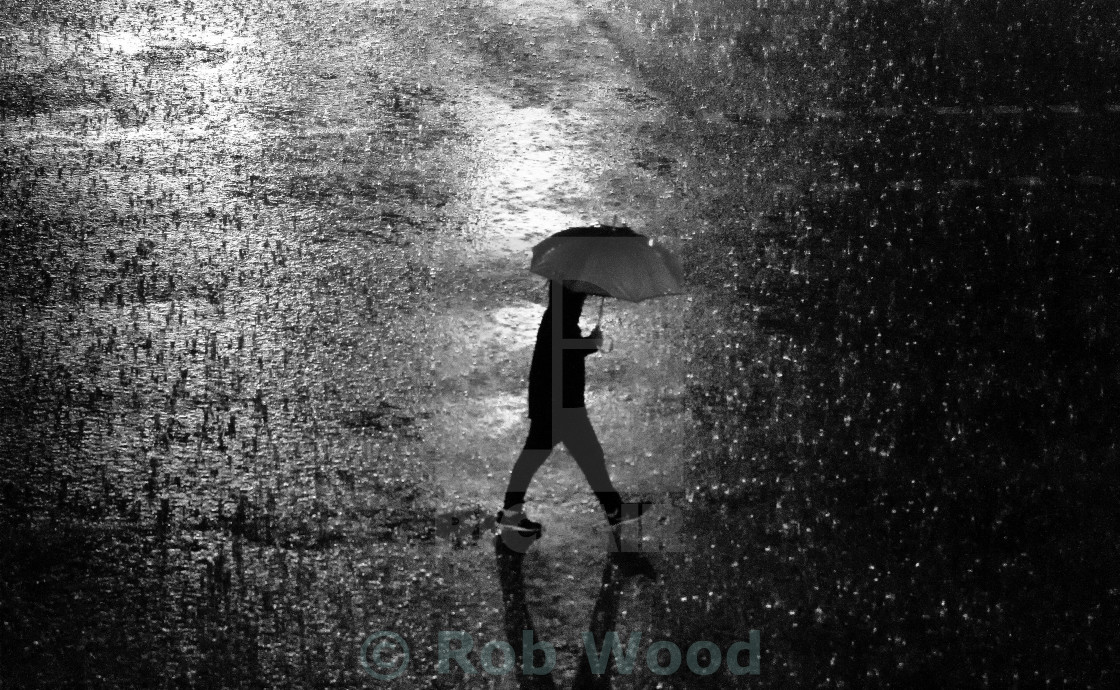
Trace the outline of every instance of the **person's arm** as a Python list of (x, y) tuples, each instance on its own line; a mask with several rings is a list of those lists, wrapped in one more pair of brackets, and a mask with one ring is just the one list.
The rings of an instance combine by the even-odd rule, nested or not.
[(602, 347), (603, 341), (602, 333), (600, 328), (597, 325), (585, 339), (589, 344), (593, 346), (593, 351), (597, 351)]
[(585, 356), (593, 353), (601, 347), (603, 340), (600, 328), (596, 327), (588, 336), (580, 336), (576, 338), (565, 338), (563, 341), (563, 348), (582, 351)]

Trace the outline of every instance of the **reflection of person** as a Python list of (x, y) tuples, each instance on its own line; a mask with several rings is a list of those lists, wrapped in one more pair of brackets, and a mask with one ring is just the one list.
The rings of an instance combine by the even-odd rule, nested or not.
[(506, 548), (502, 542), (498, 540), (496, 551), (499, 581), (501, 585), (505, 610), (504, 625), (507, 639), (514, 652), (515, 668), (523, 670), (519, 675), (520, 687), (545, 690), (557, 687), (550, 672), (555, 664), (555, 650), (548, 651), (543, 647), (534, 647), (529, 659), (524, 658), (524, 632), (536, 630), (529, 611), (523, 572), (523, 554)]
[(617, 525), (622, 519), (622, 502), (608, 475), (603, 451), (588, 416), (584, 400), (585, 358), (600, 347), (602, 339), (598, 326), (588, 337), (581, 336), (579, 319), (586, 295), (569, 289), (567, 284), (549, 281), (549, 303), (539, 328), (529, 375), (528, 413), (531, 421), (528, 437), (512, 471), (502, 510), (497, 517), (504, 535), (508, 532), (532, 538), (541, 537), (541, 524), (528, 519), (524, 511), (525, 496), (534, 475), (547, 459), (558, 442), (562, 442), (576, 460), (604, 510), (611, 525)]
[[(520, 688), (546, 689), (557, 687), (552, 675), (556, 660), (555, 650), (547, 650), (543, 647), (534, 647), (531, 658), (525, 659), (524, 633), (535, 629), (528, 605), (523, 568), (524, 554), (507, 549), (499, 540), (496, 551), (498, 574), (505, 611), (504, 622), (506, 638), (515, 655), (515, 668), (533, 670), (519, 674)], [(603, 570), (600, 586), (585, 635), (589, 635), (596, 651), (604, 649), (606, 636), (615, 631), (619, 608), (619, 596), (627, 578), (636, 574), (620, 560), (629, 554), (614, 553), (609, 556)], [(592, 669), (588, 654), (582, 654), (571, 687), (590, 690), (612, 688), (613, 663), (609, 663), (598, 674)]]

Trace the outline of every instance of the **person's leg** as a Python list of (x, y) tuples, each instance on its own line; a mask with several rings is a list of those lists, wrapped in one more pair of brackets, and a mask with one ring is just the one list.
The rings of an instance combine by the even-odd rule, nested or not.
[(548, 458), (555, 445), (551, 425), (547, 420), (533, 419), (530, 424), (530, 429), (524, 446), (512, 470), (504, 501), (504, 508), (508, 509), (524, 503), (526, 493), (534, 475)]
[(617, 523), (621, 518), (622, 499), (612, 483), (606, 467), (604, 452), (589, 419), (585, 408), (572, 408), (564, 410), (563, 423), (558, 435), (576, 461), (612, 524)]

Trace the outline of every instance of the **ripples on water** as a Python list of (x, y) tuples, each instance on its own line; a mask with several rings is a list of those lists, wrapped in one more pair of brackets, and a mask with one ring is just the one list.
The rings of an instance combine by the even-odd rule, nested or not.
[(1116, 8), (1084, 2), (1073, 13), (1042, 5), (899, 3), (757, 3), (729, 5), (697, 1), (680, 3), (630, 2), (616, 6), (637, 27), (621, 32), (652, 79), (697, 113), (698, 157), (712, 169), (696, 200), (720, 259), (696, 265), (720, 319), (695, 324), (707, 334), (692, 387), (692, 407), (715, 441), (704, 456), (707, 491), (745, 531), (723, 553), (741, 549), (743, 565), (729, 572), (746, 590), (725, 598), (757, 607), (776, 638), (770, 670), (859, 685), (869, 674), (911, 679), (934, 669), (944, 679), (946, 658), (963, 662), (959, 677), (1013, 682), (1020, 670), (1098, 680), (1110, 642), (1100, 621), (1117, 607), (1109, 585), (1115, 529), (1118, 375), (1117, 288), (1120, 93), (1116, 79), (1120, 47), (1108, 31), (1119, 19)]

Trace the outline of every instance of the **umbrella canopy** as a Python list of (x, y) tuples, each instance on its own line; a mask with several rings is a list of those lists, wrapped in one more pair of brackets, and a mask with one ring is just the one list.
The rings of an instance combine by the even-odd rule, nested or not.
[(570, 289), (592, 295), (609, 296), (633, 302), (682, 292), (683, 272), (677, 259), (665, 248), (655, 244), (649, 237), (633, 232), (629, 227), (594, 226), (569, 228), (554, 234), (534, 247), (530, 271), (550, 279), (567, 281)]

